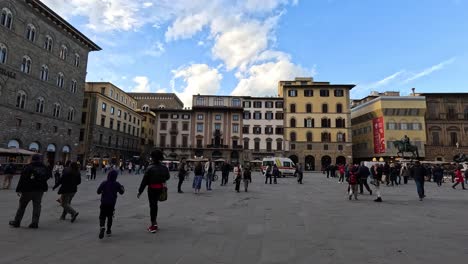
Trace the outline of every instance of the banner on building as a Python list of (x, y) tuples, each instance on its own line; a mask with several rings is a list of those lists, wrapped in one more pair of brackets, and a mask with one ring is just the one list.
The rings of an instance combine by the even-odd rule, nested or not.
[(385, 153), (386, 149), (385, 135), (384, 132), (384, 121), (383, 117), (373, 118), (373, 126), (374, 146), (374, 153), (377, 154)]

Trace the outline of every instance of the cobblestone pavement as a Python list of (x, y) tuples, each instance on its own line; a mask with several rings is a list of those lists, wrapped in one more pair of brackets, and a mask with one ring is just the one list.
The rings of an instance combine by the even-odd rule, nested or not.
[(19, 229), (9, 228), (8, 221), (15, 215), (18, 199), (14, 191), (0, 190), (0, 263), (164, 263), (330, 263), (461, 263), (468, 258), (468, 209), (468, 191), (453, 190), (448, 183), (439, 188), (434, 183), (426, 183), (426, 198), (422, 203), (418, 199), (414, 183), (396, 187), (383, 187), (383, 203), (372, 202), (375, 197), (367, 195), (359, 195), (359, 201), (349, 201), (345, 195), (346, 184), (339, 184), (336, 179), (326, 179), (321, 173), (307, 173), (304, 178), (304, 185), (298, 185), (294, 178), (279, 179), (278, 185), (265, 185), (260, 174), (253, 174), (254, 180), (248, 193), (236, 193), (231, 183), (224, 187), (219, 186), (220, 181), (215, 182), (213, 191), (196, 195), (191, 192), (191, 179), (183, 184), (184, 194), (176, 194), (176, 179), (169, 180), (169, 200), (160, 204), (159, 223), (161, 230), (156, 234), (150, 234), (146, 231), (149, 221), (149, 210), (146, 195), (138, 201), (135, 194), (142, 175), (120, 175), (119, 180), (126, 188), (126, 193), (118, 198), (112, 237), (98, 240), (98, 227), (99, 196), (94, 192), (104, 176), (98, 175), (98, 181), (82, 182), (72, 204), (80, 214), (75, 223), (59, 220), (61, 209), (56, 201), (58, 195), (50, 190), (44, 197), (39, 230), (31, 230), (27, 228), (31, 218), (30, 206)]

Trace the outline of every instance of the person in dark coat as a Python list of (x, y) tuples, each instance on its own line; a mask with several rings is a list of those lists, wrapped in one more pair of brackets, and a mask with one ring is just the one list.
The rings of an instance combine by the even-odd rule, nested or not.
[(358, 174), (359, 178), (360, 194), (363, 194), (363, 187), (365, 186), (368, 192), (372, 195), (372, 191), (369, 186), (367, 181), (369, 174), (370, 176), (370, 171), (368, 167), (363, 164), (360, 167), (359, 165)]
[(250, 182), (251, 184), (252, 180), (250, 167), (246, 167), (244, 171), (243, 172), (243, 179), (245, 192), (248, 192), (248, 187)]
[(151, 224), (148, 228), (148, 232), (155, 233), (158, 229), (157, 219), (158, 209), (158, 204), (159, 198), (165, 187), (165, 183), (170, 177), (169, 171), (167, 167), (160, 162), (165, 158), (162, 152), (158, 150), (154, 150), (151, 154), (152, 161), (153, 163), (149, 166), (144, 175), (139, 188), (137, 198), (141, 198), (140, 197), (146, 187), (148, 187), (148, 198), (150, 206), (150, 214)]
[(15, 174), (16, 170), (15, 166), (12, 160), (10, 160), (10, 161), (5, 167), (4, 172), (4, 176), (3, 189), (9, 189), (10, 187), (13, 176)]
[(422, 201), (425, 196), (424, 184), (426, 172), (425, 168), (421, 165), (419, 161), (416, 161), (414, 166), (410, 169), (410, 174), (414, 180), (416, 184), (419, 200)]
[(77, 162), (72, 162), (69, 167), (67, 167), (63, 170), (62, 177), (60, 177), (58, 181), (53, 188), (54, 191), (59, 185), (60, 187), (57, 194), (61, 195), (61, 206), (63, 207), (63, 211), (60, 219), (65, 221), (67, 213), (72, 216), (71, 220), (72, 224), (76, 219), (79, 213), (71, 206), (71, 202), (77, 191), (77, 187), (81, 182), (81, 176), (79, 168)]
[(222, 175), (221, 186), (225, 186), (228, 182), (228, 181), (230, 170), (231, 169), (229, 164), (228, 162), (224, 162), (221, 171), (222, 169)]
[(38, 154), (32, 155), (32, 162), (25, 167), (22, 172), (17, 186), (16, 191), (20, 197), (19, 202), (19, 206), (14, 220), (9, 222), (9, 225), (16, 228), (20, 226), (26, 208), (31, 200), (33, 204), (32, 221), (28, 228), (38, 228), (38, 226), (41, 210), (41, 204), (43, 195), (48, 189), (47, 181), (50, 175), (50, 173), (48, 169), (42, 161), (42, 157)]
[[(101, 195), (100, 213), (99, 217), (100, 225), (100, 229), (99, 238), (103, 239), (105, 230), (109, 237), (113, 233), (111, 231), (117, 198), (117, 193), (124, 194), (124, 187), (120, 183), (116, 181), (118, 174), (117, 170), (111, 170), (108, 174), (107, 180), (103, 181), (100, 185), (97, 190), (97, 194)], [(105, 229), (106, 220), (107, 218), (107, 232)]]
[(183, 192), (181, 188), (184, 180), (187, 173), (187, 169), (186, 160), (185, 158), (182, 158), (179, 165), (178, 172), (178, 193), (183, 193)]

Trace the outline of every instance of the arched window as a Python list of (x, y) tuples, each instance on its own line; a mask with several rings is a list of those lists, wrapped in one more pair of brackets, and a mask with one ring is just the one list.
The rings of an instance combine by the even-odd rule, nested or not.
[(39, 113), (43, 113), (44, 111), (44, 103), (45, 101), (43, 97), (40, 97), (36, 99), (36, 112)]
[(26, 56), (24, 56), (22, 60), (21, 69), (22, 72), (25, 73), (29, 74), (31, 70), (31, 65), (32, 63), (30, 57)]
[(308, 113), (312, 113), (312, 104), (306, 104), (306, 112)]
[(339, 132), (338, 134), (337, 132), (337, 142), (345, 142), (346, 140), (345, 133), (343, 133)]
[(331, 119), (326, 118), (322, 118), (321, 121), (321, 127), (328, 128), (332, 127), (331, 126)]
[(305, 118), (304, 121), (304, 127), (311, 128), (313, 128), (315, 126), (314, 123), (314, 119), (312, 118)]
[(339, 128), (345, 128), (345, 119), (344, 119), (340, 117), (339, 117), (335, 120), (336, 124), (336, 127)]
[(74, 64), (76, 67), (79, 67), (80, 63), (80, 58), (79, 54), (75, 53), (75, 57)]
[(19, 148), (20, 146), (20, 144), (18, 140), (12, 139), (13, 140), (9, 140), (7, 147), (8, 145), (8, 148)]
[(336, 106), (336, 112), (338, 113), (342, 113), (343, 111), (343, 107), (341, 103), (338, 103)]
[(70, 107), (68, 111), (67, 120), (69, 121), (73, 121), (75, 115), (75, 111), (74, 109)]
[(48, 80), (49, 70), (47, 65), (42, 65), (41, 67), (40, 78), (42, 81), (46, 81)]
[(11, 11), (7, 8), (3, 8), (1, 13), (0, 22), (1, 25), (9, 29), (11, 29), (12, 25), (13, 16)]
[(1, 64), (5, 64), (7, 59), (7, 47), (2, 43), (0, 43), (0, 62)]
[(295, 132), (291, 132), (290, 135), (290, 141), (294, 141), (293, 142), (297, 140), (296, 133)]
[(63, 88), (64, 81), (64, 77), (63, 73), (59, 72), (57, 78), (57, 80), (56, 85), (61, 88)]
[(312, 142), (313, 141), (313, 137), (312, 132), (307, 132), (306, 136), (307, 142)]
[(70, 90), (72, 93), (76, 93), (77, 91), (77, 81), (73, 79), (71, 81)]
[(321, 141), (324, 142), (331, 142), (331, 134), (327, 132), (322, 132), (321, 137)]
[(27, 26), (26, 37), (29, 41), (33, 42), (35, 41), (36, 33), (36, 29), (33, 24), (28, 24)]
[(16, 107), (23, 109), (25, 108), (26, 98), (26, 93), (23, 91), (19, 91), (17, 94)]
[(53, 45), (53, 41), (52, 36), (51, 38), (48, 34), (45, 38), (44, 47), (44, 49), (50, 52), (52, 49)]
[(60, 113), (61, 107), (59, 103), (55, 103), (54, 105), (53, 114), (54, 117), (60, 117)]
[(147, 105), (143, 105), (142, 108), (143, 111), (145, 112), (149, 112), (150, 107)]
[(67, 47), (64, 45), (62, 45), (60, 50), (60, 54), (59, 57), (64, 60), (66, 60), (67, 59), (68, 51)]
[(291, 113), (295, 113), (296, 111), (296, 105), (294, 104), (290, 104), (290, 111)]
[(28, 150), (35, 152), (39, 152), (40, 148), (40, 147), (39, 143), (35, 142), (33, 142), (29, 145)]
[(328, 113), (328, 105), (326, 104), (322, 104), (322, 113)]
[(295, 118), (292, 118), (290, 121), (290, 127), (295, 128), (296, 126), (296, 122)]

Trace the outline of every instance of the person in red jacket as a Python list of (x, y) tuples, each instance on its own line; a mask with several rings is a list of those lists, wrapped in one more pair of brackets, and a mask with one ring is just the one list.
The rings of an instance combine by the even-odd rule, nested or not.
[(158, 229), (158, 225), (156, 220), (158, 212), (158, 204), (159, 198), (165, 187), (165, 183), (170, 177), (169, 171), (167, 167), (160, 162), (165, 158), (162, 152), (158, 150), (154, 150), (151, 154), (153, 164), (148, 167), (141, 182), (138, 192), (137, 198), (141, 198), (140, 197), (146, 187), (148, 186), (148, 198), (150, 206), (150, 214), (151, 224), (148, 228), (148, 232), (155, 233)]
[(353, 166), (350, 172), (348, 181), (349, 185), (349, 200), (351, 200), (353, 195), (354, 195), (356, 201), (357, 200), (358, 192), (358, 168), (357, 166)]
[(462, 186), (462, 189), (466, 190), (464, 183), (463, 175), (461, 171), (461, 167), (458, 167), (456, 171), (455, 172), (456, 183), (452, 186), (453, 190), (457, 186), (460, 182)]
[(339, 177), (339, 182), (342, 183), (344, 182), (345, 169), (345, 165), (341, 164), (338, 165)]

